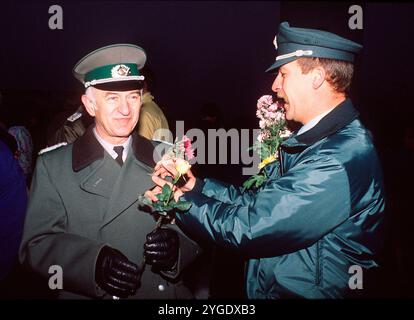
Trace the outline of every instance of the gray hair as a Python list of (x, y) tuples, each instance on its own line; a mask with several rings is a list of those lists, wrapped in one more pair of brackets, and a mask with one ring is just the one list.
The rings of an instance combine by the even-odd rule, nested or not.
[(96, 101), (95, 94), (93, 89), (95, 89), (91, 86), (86, 89), (85, 94), (92, 104), (96, 105)]
[[(94, 106), (96, 109), (96, 104), (95, 89), (91, 86), (90, 86), (86, 89), (85, 94), (88, 99)], [(140, 104), (142, 107), (142, 103), (143, 89), (139, 89), (141, 90), (138, 90), (141, 97), (141, 104)]]

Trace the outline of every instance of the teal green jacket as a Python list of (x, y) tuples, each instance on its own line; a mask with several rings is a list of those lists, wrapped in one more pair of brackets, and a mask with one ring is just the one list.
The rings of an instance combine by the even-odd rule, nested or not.
[(350, 288), (349, 283), (355, 283), (351, 266), (356, 265), (361, 267), (363, 277), (379, 266), (377, 255), (382, 243), (382, 227), (385, 203), (381, 167), (370, 135), (361, 123), (351, 101), (347, 99), (325, 117), (313, 128), (301, 135), (293, 135), (281, 145), (279, 160), (265, 167), (269, 179), (256, 191), (242, 192), (239, 188), (208, 179), (203, 183), (199, 180), (194, 189), (183, 196), (193, 204), (189, 211), (177, 217), (177, 224), (194, 236), (212, 240), (218, 244), (240, 251), (249, 259), (246, 272), (246, 289), (248, 298), (272, 299), (285, 298), (338, 298), (355, 296), (358, 290)]
[[(44, 277), (45, 285), (54, 274), (52, 266), (61, 266), (63, 276), (63, 289), (56, 289), (59, 298), (77, 299), (84, 298), (111, 298), (95, 284), (95, 265), (99, 252), (105, 244), (122, 252), (133, 262), (139, 265), (143, 262), (143, 248), (147, 235), (155, 228), (155, 220), (151, 215), (138, 208), (138, 195), (153, 187), (151, 176), (154, 164), (154, 145), (148, 140), (134, 133), (131, 148), (122, 167), (106, 152), (96, 139), (91, 128), (86, 133), (72, 144), (44, 153), (38, 157), (36, 168), (32, 183), (29, 203), (19, 255), (21, 263)], [(183, 235), (174, 224), (167, 227), (178, 230), (180, 244), (179, 259), (176, 271), (158, 273), (147, 265), (141, 279), (141, 285), (133, 299), (158, 299), (191, 298), (192, 294), (182, 281), (181, 272), (196, 258), (199, 248), (195, 243)]]

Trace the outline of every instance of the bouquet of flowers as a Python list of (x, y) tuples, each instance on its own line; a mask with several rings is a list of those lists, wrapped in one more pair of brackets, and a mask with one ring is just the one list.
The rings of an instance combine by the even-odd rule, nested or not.
[(174, 186), (178, 184), (181, 179), (185, 180), (185, 175), (191, 167), (189, 162), (194, 156), (194, 151), (192, 148), (191, 141), (185, 134), (181, 140), (176, 139), (169, 150), (162, 156), (162, 161), (173, 160), (178, 174), (171, 182), (172, 187), (168, 183), (164, 185), (161, 191), (157, 196), (158, 200), (157, 202), (153, 202), (144, 195), (139, 195), (138, 200), (139, 204), (150, 208), (152, 213), (156, 213), (159, 214), (156, 226), (157, 229), (161, 225), (164, 218), (170, 218), (169, 213), (175, 210), (185, 211), (189, 209), (191, 205), (190, 202), (181, 200), (177, 201), (174, 198)]
[(284, 109), (278, 102), (273, 102), (273, 99), (271, 95), (263, 95), (258, 101), (256, 114), (259, 119), (259, 126), (261, 130), (256, 142), (252, 148), (259, 153), (261, 160), (262, 160), (258, 167), (260, 173), (254, 175), (244, 182), (243, 186), (245, 190), (253, 187), (256, 188), (260, 187), (266, 180), (268, 178), (263, 168), (267, 165), (277, 160), (278, 156), (278, 149), (283, 140), (289, 137), (293, 133), (287, 128)]

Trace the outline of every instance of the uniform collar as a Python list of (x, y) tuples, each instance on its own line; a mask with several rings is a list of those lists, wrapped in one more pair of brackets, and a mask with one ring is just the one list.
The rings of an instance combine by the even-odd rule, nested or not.
[(347, 98), (318, 122), (315, 126), (304, 133), (300, 135), (295, 134), (281, 144), (281, 148), (285, 150), (291, 150), (293, 153), (297, 148), (297, 153), (318, 141), (332, 134), (333, 134), (347, 125), (359, 116), (358, 111), (354, 107), (350, 99)]
[[(84, 135), (79, 138), (73, 143), (72, 158), (72, 167), (75, 172), (79, 171), (88, 166), (95, 161), (104, 157), (104, 149), (94, 135), (93, 130), (94, 125), (91, 125), (87, 130)], [(153, 158), (154, 146), (149, 140), (139, 135), (134, 131), (132, 134), (132, 149), (136, 159), (151, 167), (155, 167), (155, 162)]]
[(114, 160), (119, 155), (112, 149), (116, 146), (121, 146), (125, 149), (123, 149), (123, 154), (122, 158), (125, 163), (125, 161), (127, 156), (132, 142), (132, 138), (130, 135), (128, 138), (124, 143), (119, 145), (115, 145), (111, 144), (100, 137), (96, 130), (96, 126), (93, 130), (95, 137), (98, 141), (111, 156)]
[(312, 119), (298, 130), (297, 135), (299, 135), (303, 134), (307, 131), (308, 131), (317, 125), (320, 120), (324, 117), (335, 108), (332, 108), (327, 111), (320, 114)]

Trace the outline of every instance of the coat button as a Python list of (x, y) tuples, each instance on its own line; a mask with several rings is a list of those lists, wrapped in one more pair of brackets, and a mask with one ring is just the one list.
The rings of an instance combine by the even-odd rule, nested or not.
[(161, 284), (159, 285), (158, 286), (158, 290), (160, 291), (164, 291), (165, 290), (165, 286)]

